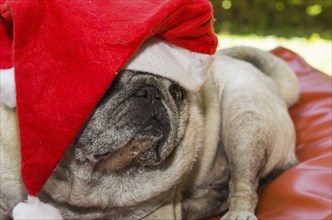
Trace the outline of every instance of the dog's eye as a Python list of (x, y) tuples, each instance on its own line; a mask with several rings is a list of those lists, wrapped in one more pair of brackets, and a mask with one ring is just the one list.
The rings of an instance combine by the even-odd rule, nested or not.
[(181, 101), (183, 98), (184, 94), (183, 94), (184, 92), (182, 88), (178, 85), (176, 84), (172, 84), (169, 88), (170, 93), (172, 97), (173, 97), (175, 101)]

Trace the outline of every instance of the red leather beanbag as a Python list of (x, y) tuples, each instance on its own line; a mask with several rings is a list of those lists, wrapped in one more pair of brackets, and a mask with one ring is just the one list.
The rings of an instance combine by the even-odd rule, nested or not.
[(280, 219), (284, 220), (301, 219), (311, 220), (320, 219), (331, 219), (332, 213), (332, 87), (331, 80), (332, 78), (315, 69), (310, 66), (299, 56), (293, 52), (280, 47), (270, 51), (274, 54), (286, 61), (296, 73), (299, 80), (301, 93), (299, 102), (289, 110), (295, 125), (297, 136), (296, 153), (300, 163), (291, 169), (284, 173), (271, 183), (261, 189), (260, 194), (260, 200), (256, 211), (259, 219)]

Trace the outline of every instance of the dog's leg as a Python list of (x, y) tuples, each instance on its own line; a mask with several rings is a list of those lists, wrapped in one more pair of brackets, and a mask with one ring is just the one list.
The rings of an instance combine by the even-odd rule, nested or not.
[(197, 198), (191, 198), (184, 200), (182, 207), (182, 219), (191, 219), (189, 220), (198, 219), (204, 219), (212, 216), (216, 216), (219, 215), (227, 210), (227, 202), (226, 202), (228, 194), (225, 190), (217, 189), (219, 190), (211, 189), (207, 189), (207, 192), (201, 196)]
[(229, 210), (222, 220), (229, 219), (238, 219), (255, 220), (256, 218), (254, 214), (258, 201), (257, 189), (259, 180), (259, 175), (266, 162), (266, 152), (268, 140), (268, 133), (263, 127), (260, 115), (253, 111), (239, 113), (231, 120), (229, 120), (224, 131), (223, 138), (225, 152), (229, 160), (230, 177), (229, 188), (230, 192), (228, 200), (229, 206)]

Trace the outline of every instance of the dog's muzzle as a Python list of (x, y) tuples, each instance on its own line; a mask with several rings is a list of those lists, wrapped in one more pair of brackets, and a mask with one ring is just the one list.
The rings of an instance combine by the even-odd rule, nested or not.
[(141, 167), (156, 166), (162, 163), (169, 156), (173, 149), (177, 133), (178, 111), (175, 106), (175, 99), (173, 94), (176, 89), (172, 87), (174, 83), (167, 79), (161, 78), (148, 74), (127, 71), (125, 74), (119, 76), (109, 89), (82, 131), (77, 140), (77, 148), (82, 156), (92, 161), (96, 164), (96, 168), (101, 168), (105, 171), (123, 170), (129, 167)]

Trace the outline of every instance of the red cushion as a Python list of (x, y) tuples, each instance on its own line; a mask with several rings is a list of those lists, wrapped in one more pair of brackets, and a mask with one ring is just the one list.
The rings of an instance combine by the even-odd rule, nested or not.
[(299, 103), (290, 109), (290, 113), (295, 124), (297, 135), (297, 140), (296, 153), (300, 163), (284, 173), (272, 182), (260, 188), (259, 196), (260, 194), (259, 203), (256, 212), (258, 219), (278, 219), (282, 220), (303, 219), (332, 219), (332, 110), (332, 96), (331, 77), (328, 76), (310, 66), (297, 54), (284, 48), (279, 47), (271, 51), (274, 54), (286, 61), (296, 73), (300, 84), (301, 94)]

